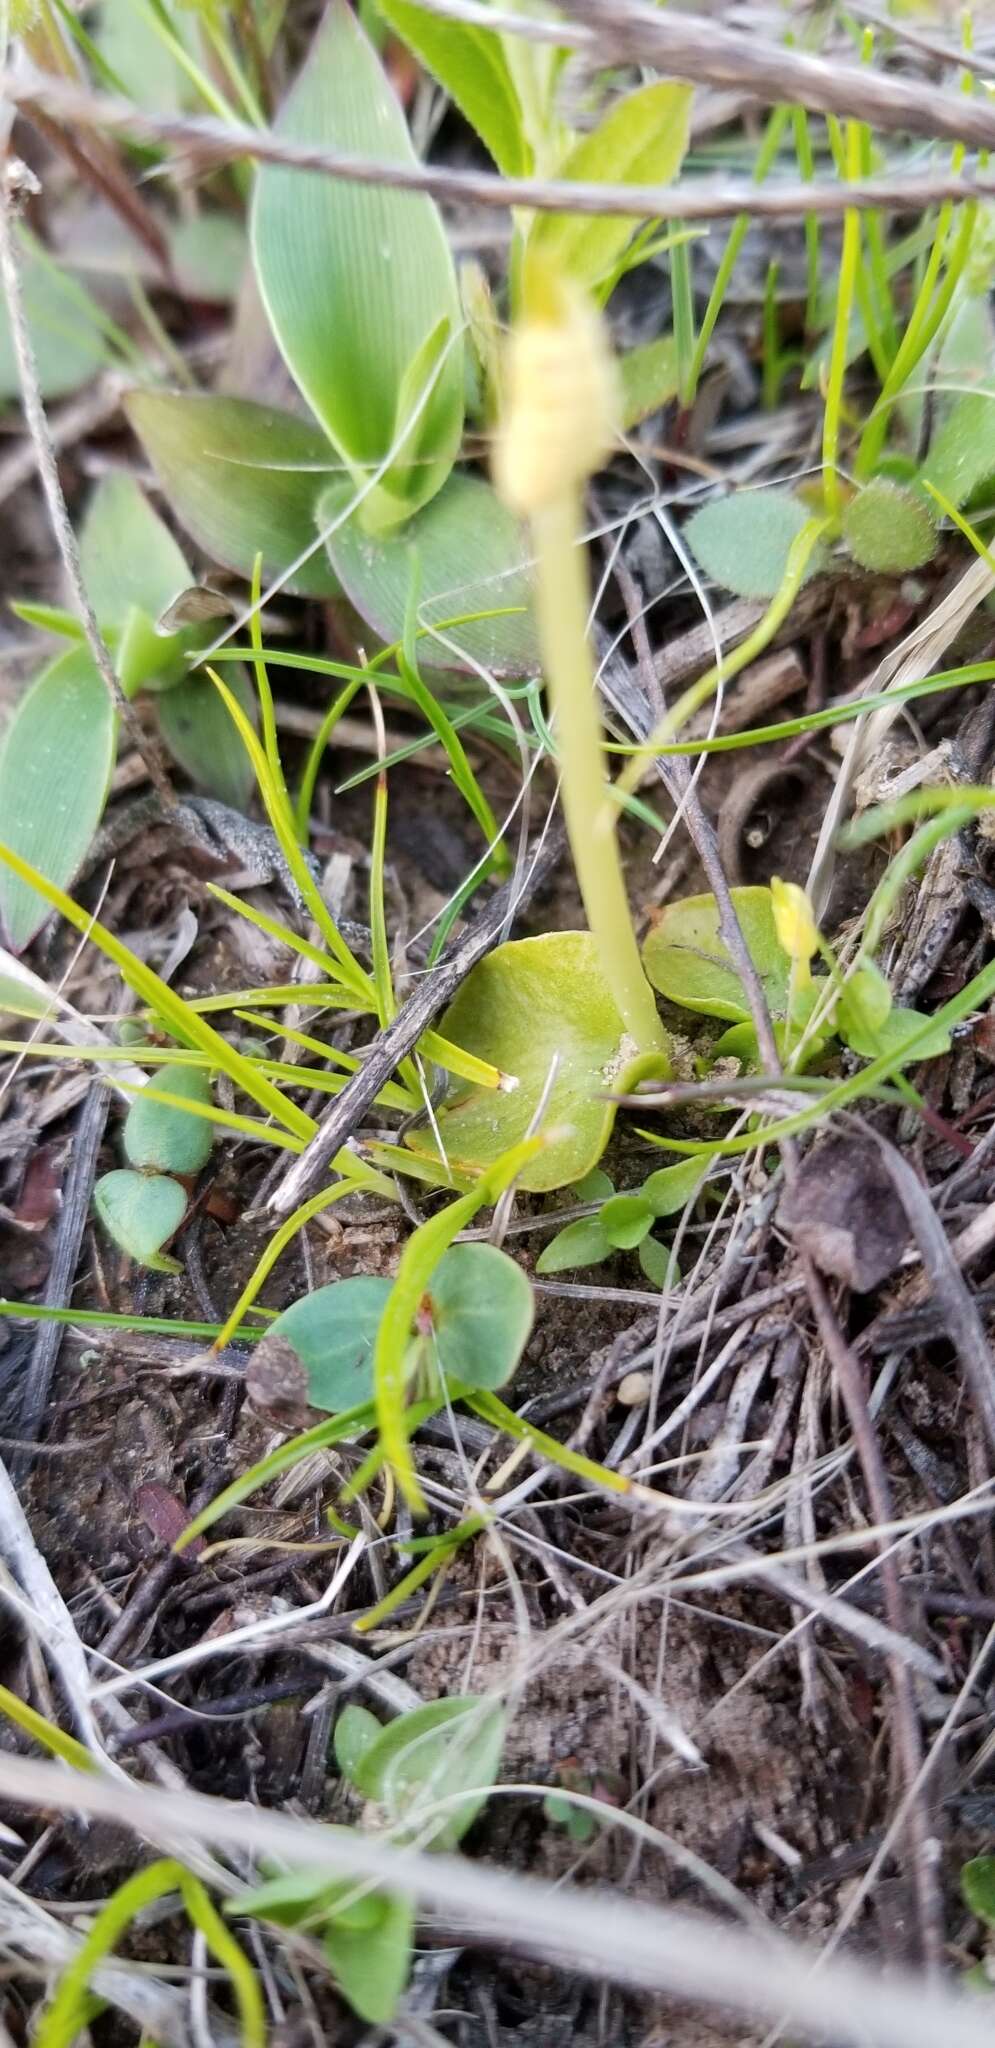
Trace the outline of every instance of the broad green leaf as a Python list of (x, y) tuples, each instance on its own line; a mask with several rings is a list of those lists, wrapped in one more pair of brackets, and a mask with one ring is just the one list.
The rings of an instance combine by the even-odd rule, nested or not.
[(340, 1990), (359, 2017), (371, 2025), (385, 2025), (393, 2017), (410, 1972), (414, 1923), (414, 1902), (404, 1895), (374, 1895), (382, 1907), (372, 1927), (358, 1929), (340, 1914), (332, 1917), (324, 1929), (323, 1941), (326, 1954)]
[[(157, 710), (161, 735), (174, 759), (193, 783), (238, 811), (246, 811), (256, 783), (252, 763), (221, 697), (205, 674), (189, 675), (159, 697)], [(245, 673), (234, 665), (225, 669), (225, 679), (247, 715), (254, 720), (255, 698)]]
[(858, 564), (873, 572), (900, 574), (923, 566), (935, 554), (938, 538), (934, 509), (921, 491), (877, 477), (849, 501), (844, 513), (842, 535)]
[(333, 450), (316, 426), (292, 415), (239, 398), (133, 390), (124, 401), (128, 418), (156, 471), (177, 518), (211, 559), (248, 577), (260, 552), (267, 575), (281, 575), (311, 548), (308, 560), (289, 578), (286, 588), (305, 596), (336, 596), (340, 590), (316, 535), (316, 503), (338, 465)]
[(438, 1365), (448, 1380), (494, 1391), (505, 1384), (513, 1374), (529, 1336), (534, 1316), (534, 1300), (529, 1280), (514, 1260), (496, 1247), (485, 1244), (455, 1245), (444, 1254), (428, 1286), (424, 1309), (431, 1322)]
[[(402, 637), (413, 572), (417, 575), (418, 623), (427, 626), (475, 612), (504, 610), (504, 615), (445, 629), (445, 643), (425, 633), (418, 641), (418, 659), (422, 666), (449, 669), (483, 668), (500, 677), (538, 674), (540, 665), (529, 551), (524, 532), (484, 479), (456, 471), (435, 498), (399, 533), (371, 541), (353, 518), (333, 533), (327, 545), (332, 566), (351, 602), (386, 644)], [(319, 520), (326, 525), (334, 520), (335, 493), (329, 493), (319, 507)]]
[(532, 153), (524, 134), (518, 98), (500, 36), (492, 30), (462, 22), (449, 22), (406, 0), (376, 0), (380, 13), (452, 99), (484, 144), (500, 170), (507, 176), (526, 176), (532, 171)]
[[(660, 993), (684, 1008), (737, 1023), (750, 1021), (749, 1002), (719, 932), (719, 910), (714, 895), (704, 894), (682, 899), (666, 907), (644, 943), (642, 958), (649, 981)], [(732, 889), (731, 895), (750, 955), (758, 972), (771, 1014), (782, 1017), (786, 1012), (790, 981), (790, 961), (777, 940), (770, 889), (752, 886)]]
[(617, 360), (622, 396), (622, 429), (627, 430), (669, 402), (677, 393), (679, 386), (677, 345), (673, 336), (668, 335), (646, 344), (623, 352)]
[(373, 1347), (385, 1303), (391, 1291), (391, 1281), (374, 1275), (356, 1275), (315, 1290), (284, 1310), (269, 1327), (267, 1337), (279, 1337), (291, 1345), (308, 1373), (308, 1399), (312, 1406), (328, 1412), (338, 1413), (370, 1398), (373, 1386)]
[(969, 500), (977, 489), (995, 474), (995, 395), (978, 392), (960, 397), (942, 420), (920, 472), (920, 481), (932, 484), (957, 507)]
[[(232, 1916), (250, 1915), (283, 1926), (320, 1923), (332, 1916), (341, 1924), (363, 1930), (375, 1927), (380, 1921), (385, 1902), (383, 1893), (366, 1890), (354, 1880), (330, 1877), (328, 1871), (305, 1866), (275, 1874), (228, 1904), (225, 1911)], [(333, 1827), (332, 1832), (343, 1838), (351, 1831)], [(371, 1714), (375, 1736), (381, 1732), (381, 1725)]]
[(599, 1220), (604, 1233), (613, 1249), (622, 1250), (635, 1249), (650, 1232), (654, 1219), (654, 1209), (642, 1193), (617, 1194), (604, 1204)]
[[(412, 1710), (387, 1725), (361, 1758), (356, 1779), (359, 1791), (385, 1808), (390, 1822), (399, 1823), (435, 1848), (454, 1849), (486, 1801), (488, 1791), (496, 1780), (505, 1736), (506, 1717), (498, 1703), (474, 1696), (450, 1696)], [(436, 1800), (464, 1793), (459, 1805), (432, 1819), (430, 1810)]]
[(991, 1926), (995, 1927), (995, 1856), (985, 1855), (969, 1860), (963, 1867), (961, 1873), (961, 1890), (969, 1910)]
[(153, 510), (140, 486), (128, 475), (121, 473), (102, 478), (91, 496), (80, 534), (80, 556), (87, 593), (101, 626), (123, 630), (134, 607), (154, 622), (191, 582), (191, 571), (165, 523)]
[(917, 1035), (928, 1020), (923, 1013), (895, 1006), (891, 1008), (886, 1018), (876, 1029), (863, 1028), (855, 1020), (849, 1023), (844, 1034), (849, 1045), (859, 1056), (871, 1059), (898, 1051), (915, 1038), (914, 1060), (938, 1057), (950, 1051), (951, 1043), (950, 1033), (939, 1026), (919, 1040)]
[(651, 1207), (654, 1217), (659, 1219), (682, 1211), (698, 1192), (706, 1170), (706, 1164), (699, 1157), (676, 1162), (673, 1166), (662, 1168), (649, 1175), (642, 1187), (641, 1193)]
[(873, 962), (867, 962), (848, 977), (836, 1007), (834, 1028), (849, 1041), (853, 1032), (866, 1037), (875, 1035), (885, 1024), (892, 1008), (892, 993), (886, 978)]
[(333, 1739), (334, 1754), (343, 1774), (354, 1785), (358, 1783), (357, 1775), (362, 1757), (382, 1733), (382, 1725), (371, 1711), (355, 1703), (348, 1703), (337, 1716)]
[[(24, 310), (33, 345), (41, 396), (52, 400), (76, 391), (113, 360), (101, 327), (98, 310), (83, 286), (65, 277), (58, 267), (34, 253), (27, 238), (18, 237)], [(20, 397), (20, 377), (4, 299), (0, 294), (0, 404)]]
[[(116, 716), (109, 696), (88, 651), (75, 648), (52, 661), (22, 697), (0, 745), (0, 837), (47, 878), (65, 889), (78, 871), (102, 815), (115, 755)], [(49, 906), (40, 894), (5, 868), (0, 875), (0, 927), (12, 951), (21, 952), (49, 916)]]
[(186, 1113), (181, 1109), (152, 1098), (150, 1091), (167, 1092), (200, 1104), (210, 1104), (212, 1100), (209, 1078), (203, 1070), (184, 1064), (159, 1066), (141, 1093), (134, 1100), (124, 1124), (123, 1149), (130, 1166), (185, 1176), (197, 1175), (207, 1164), (213, 1148), (214, 1135), (211, 1123), (200, 1115)]
[[(634, 1076), (667, 1068), (661, 1057), (627, 1062), (623, 1024), (601, 971), (595, 942), (587, 932), (553, 932), (499, 946), (470, 973), (439, 1026), (442, 1034), (516, 1078), (518, 1086), (509, 1092), (495, 1092), (454, 1080), (437, 1121), (446, 1153), (456, 1167), (487, 1166), (522, 1140), (544, 1098), (543, 1128), (555, 1137), (522, 1172), (520, 1186), (533, 1191), (548, 1191), (574, 1182), (597, 1164), (610, 1134), (616, 1109), (603, 1095), (609, 1087), (623, 1091)], [(429, 1134), (420, 1130), (407, 1139), (413, 1149), (439, 1156)]]
[(182, 292), (188, 297), (211, 303), (227, 304), (237, 297), (247, 257), (247, 241), (243, 226), (233, 215), (220, 212), (203, 212), (176, 223), (170, 234), (170, 252), (174, 270)]
[[(101, 0), (95, 39), (102, 56), (118, 75), (121, 89), (133, 103), (161, 115), (180, 110), (190, 90), (179, 62), (157, 33), (152, 13), (134, 0)], [(182, 42), (184, 38), (185, 13), (175, 9), (171, 25)]]
[[(692, 91), (689, 86), (666, 82), (646, 85), (616, 102), (596, 128), (575, 144), (557, 170), (557, 177), (568, 181), (667, 184), (677, 175), (688, 145)], [(572, 214), (543, 214), (533, 223), (528, 246), (548, 257), (557, 268), (585, 285), (593, 285), (609, 271), (639, 225), (640, 219)]]
[(599, 1167), (595, 1167), (574, 1184), (570, 1192), (574, 1201), (587, 1203), (606, 1200), (616, 1191), (609, 1175)]
[[(265, 165), (258, 174), (252, 224), (253, 250), (258, 283), (275, 336), (295, 381), (358, 482), (393, 454), (399, 395), (408, 367), (442, 319), (457, 337), (461, 319), (454, 267), (438, 210), (426, 195), (357, 185), (294, 169)], [(345, 0), (331, 0), (301, 74), (274, 124), (279, 138), (406, 166), (416, 162), (406, 124), (377, 56)], [(390, 488), (380, 485), (365, 509), (367, 521), (401, 520), (436, 494), (449, 472), (458, 450), (463, 420), (463, 347), (458, 340), (445, 356), (425, 404), (418, 430), (419, 444), (431, 457), (405, 468), (405, 448), (391, 464)]]
[(119, 1169), (103, 1175), (94, 1188), (94, 1205), (98, 1218), (113, 1241), (139, 1264), (157, 1271), (176, 1272), (180, 1270), (178, 1262), (163, 1255), (162, 1248), (180, 1226), (187, 1208), (187, 1195), (179, 1182), (162, 1175)]
[(601, 1224), (600, 1215), (577, 1219), (563, 1227), (544, 1248), (536, 1263), (536, 1274), (543, 1275), (585, 1267), (599, 1263), (611, 1256), (613, 1247)]
[[(765, 599), (774, 596), (783, 582), (791, 546), (811, 516), (799, 499), (788, 492), (777, 488), (737, 492), (709, 503), (691, 518), (683, 533), (701, 569), (720, 586), (746, 598)], [(810, 558), (802, 581), (807, 581), (822, 565), (825, 553), (817, 545)]]

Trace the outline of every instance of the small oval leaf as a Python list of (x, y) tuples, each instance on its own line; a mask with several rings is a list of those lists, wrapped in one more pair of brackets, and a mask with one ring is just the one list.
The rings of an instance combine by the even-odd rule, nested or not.
[[(193, 783), (236, 810), (246, 812), (255, 784), (255, 774), (249, 755), (220, 694), (205, 674), (189, 675), (161, 696), (157, 706), (161, 734), (173, 757)], [(235, 665), (225, 668), (225, 680), (251, 722), (255, 724), (256, 700), (245, 673)]]
[[(691, 518), (683, 532), (699, 566), (719, 585), (744, 598), (765, 599), (775, 596), (785, 576), (789, 551), (811, 515), (794, 495), (779, 489), (761, 489), (738, 492), (707, 504)], [(802, 580), (807, 581), (822, 565), (825, 553), (817, 546), (811, 555)]]
[(308, 1401), (314, 1407), (334, 1414), (373, 1397), (373, 1349), (383, 1310), (392, 1286), (386, 1277), (357, 1275), (315, 1290), (284, 1310), (269, 1327), (268, 1336), (279, 1336), (292, 1346), (308, 1374)]
[(648, 1234), (654, 1221), (654, 1210), (642, 1193), (614, 1195), (603, 1207), (600, 1218), (602, 1228), (612, 1248), (618, 1250), (631, 1250), (636, 1248)]
[(148, 1175), (128, 1169), (119, 1169), (101, 1176), (94, 1189), (94, 1205), (98, 1218), (113, 1241), (139, 1264), (157, 1271), (176, 1272), (180, 1270), (178, 1262), (163, 1255), (161, 1249), (173, 1236), (182, 1222), (187, 1206), (186, 1192), (176, 1180), (160, 1175)]
[(504, 1385), (512, 1376), (529, 1337), (534, 1315), (534, 1298), (529, 1281), (515, 1261), (497, 1247), (485, 1244), (455, 1245), (444, 1254), (429, 1284), (428, 1295), (439, 1365), (448, 1380), (493, 1391)]
[(602, 1226), (599, 1215), (577, 1219), (560, 1230), (545, 1247), (537, 1260), (536, 1270), (539, 1275), (553, 1274), (597, 1264), (611, 1256), (613, 1247)]
[[(384, 1806), (391, 1821), (416, 1829), (421, 1845), (454, 1849), (481, 1809), (497, 1776), (505, 1734), (505, 1713), (496, 1702), (477, 1696), (451, 1696), (412, 1710), (386, 1726), (360, 1759), (356, 1782), (364, 1796)], [(434, 1800), (464, 1794), (459, 1804), (434, 1820), (430, 1816)]]
[(898, 485), (882, 477), (873, 480), (848, 503), (843, 516), (843, 537), (857, 562), (870, 571), (899, 574), (919, 568), (931, 559), (936, 550), (938, 538), (936, 524), (930, 504), (920, 491)]
[(123, 1149), (131, 1167), (189, 1176), (202, 1172), (210, 1157), (214, 1140), (213, 1128), (209, 1120), (152, 1098), (149, 1091), (168, 1092), (205, 1105), (212, 1102), (209, 1080), (204, 1070), (184, 1064), (160, 1066), (131, 1105), (123, 1130)]
[[(668, 999), (688, 1009), (737, 1023), (751, 1021), (749, 1002), (719, 931), (719, 911), (714, 895), (704, 894), (686, 898), (666, 907), (644, 943), (642, 958), (647, 975), (653, 986)], [(750, 955), (758, 971), (772, 1015), (786, 1014), (790, 980), (790, 961), (778, 942), (770, 889), (751, 886), (732, 889), (731, 895)]]
[[(0, 839), (62, 889), (70, 885), (83, 860), (103, 811), (115, 756), (116, 716), (109, 695), (88, 651), (74, 648), (51, 663), (23, 695), (0, 745)], [(5, 868), (0, 873), (0, 926), (12, 951), (21, 952), (49, 917), (49, 905), (37, 891)]]

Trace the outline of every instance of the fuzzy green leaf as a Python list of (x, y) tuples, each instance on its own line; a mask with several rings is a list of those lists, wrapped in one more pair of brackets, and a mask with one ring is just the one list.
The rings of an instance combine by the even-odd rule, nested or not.
[(203, 1070), (184, 1064), (158, 1067), (143, 1090), (133, 1101), (123, 1128), (123, 1149), (130, 1166), (185, 1176), (197, 1175), (207, 1164), (213, 1148), (214, 1135), (211, 1123), (205, 1118), (152, 1098), (150, 1091), (170, 1093), (200, 1104), (211, 1104), (212, 1098), (208, 1076)]
[(930, 503), (919, 490), (898, 485), (883, 477), (874, 479), (848, 503), (843, 516), (843, 537), (855, 559), (862, 567), (875, 572), (900, 574), (923, 566), (935, 552), (938, 538), (935, 518)]
[(536, 1274), (545, 1275), (581, 1268), (600, 1263), (611, 1256), (613, 1247), (601, 1224), (600, 1215), (577, 1219), (563, 1227), (546, 1245), (536, 1263)]
[(958, 508), (968, 501), (979, 487), (995, 475), (995, 395), (978, 392), (960, 397), (942, 420), (920, 472), (920, 481), (932, 484)]
[(287, 413), (237, 398), (134, 390), (124, 401), (127, 415), (157, 473), (178, 519), (212, 560), (248, 577), (259, 552), (267, 575), (281, 575), (311, 549), (308, 560), (289, 578), (286, 588), (302, 595), (320, 597), (338, 595), (339, 586), (317, 538), (316, 504), (338, 464), (332, 448), (316, 426)]
[[(555, 1059), (558, 1063), (546, 1103), (543, 1126), (557, 1137), (524, 1168), (519, 1185), (532, 1191), (546, 1191), (575, 1182), (598, 1162), (610, 1135), (616, 1109), (602, 1098), (607, 1087), (623, 1090), (633, 1076), (667, 1067), (662, 1055), (627, 1063), (623, 1023), (601, 972), (595, 941), (587, 932), (553, 932), (499, 946), (471, 972), (439, 1025), (442, 1034), (516, 1078), (518, 1087), (502, 1093), (454, 1080), (438, 1121), (446, 1153), (456, 1167), (488, 1166), (523, 1139), (544, 1096)], [(420, 1130), (407, 1140), (411, 1148), (438, 1156), (430, 1135)]]
[(676, 342), (672, 334), (626, 351), (617, 358), (622, 394), (622, 429), (627, 430), (669, 402), (677, 393), (679, 386), (678, 357)]
[(532, 153), (524, 135), (518, 98), (500, 36), (492, 30), (468, 23), (446, 21), (407, 0), (377, 0), (378, 10), (452, 99), (485, 145), (500, 170), (507, 176), (527, 176), (532, 168)]
[(529, 1280), (512, 1258), (496, 1247), (485, 1244), (455, 1245), (444, 1254), (429, 1284), (424, 1307), (431, 1320), (437, 1361), (447, 1380), (489, 1390), (497, 1390), (511, 1378), (530, 1334), (534, 1315), (534, 1300)]
[(140, 1265), (162, 1272), (178, 1272), (178, 1262), (162, 1254), (162, 1246), (177, 1232), (186, 1211), (188, 1197), (179, 1182), (162, 1175), (120, 1169), (103, 1175), (94, 1188), (94, 1207), (101, 1223), (114, 1242)]
[[(417, 1708), (388, 1724), (361, 1757), (356, 1777), (359, 1791), (385, 1808), (391, 1824), (403, 1824), (420, 1839), (439, 1849), (454, 1849), (482, 1807), (498, 1773), (506, 1726), (504, 1711), (495, 1702), (474, 1696), (451, 1696)], [(460, 1803), (434, 1819), (430, 1817), (434, 1800), (464, 1793)]]
[[(159, 698), (158, 713), (160, 733), (174, 759), (194, 783), (234, 809), (245, 812), (255, 787), (255, 774), (248, 753), (220, 695), (205, 675), (196, 673), (183, 679)], [(225, 669), (225, 680), (249, 718), (255, 723), (256, 698), (244, 672), (233, 665)]]
[[(0, 837), (47, 878), (65, 889), (78, 871), (102, 814), (115, 757), (116, 717), (108, 692), (87, 649), (72, 649), (52, 661), (21, 698), (0, 746)], [(0, 874), (0, 927), (13, 952), (21, 952), (49, 916), (49, 905), (36, 891), (6, 868)]]
[[(676, 176), (687, 150), (692, 93), (690, 87), (669, 82), (646, 85), (617, 101), (591, 133), (581, 138), (558, 167), (557, 177), (568, 181), (666, 184)], [(639, 215), (632, 218), (543, 213), (533, 224), (528, 248), (542, 253), (554, 266), (587, 286), (594, 285), (610, 271), (639, 225)]]
[[(691, 518), (683, 532), (697, 563), (714, 582), (744, 598), (766, 599), (774, 596), (784, 580), (790, 548), (810, 518), (805, 506), (789, 492), (777, 488), (738, 492), (707, 504)], [(823, 563), (823, 552), (817, 545), (809, 559), (803, 580), (807, 581)]]
[[(399, 396), (408, 367), (442, 319), (456, 337), (462, 321), (453, 263), (438, 211), (427, 195), (357, 185), (290, 168), (263, 166), (258, 175), (252, 225), (253, 251), (260, 290), (276, 339), (298, 386), (358, 482), (382, 464), (395, 448)], [(406, 166), (416, 161), (403, 115), (374, 51), (345, 0), (331, 0), (302, 71), (274, 126), (278, 138)], [(414, 467), (403, 447), (363, 512), (378, 527), (401, 520), (436, 494), (457, 454), (463, 421), (463, 347), (457, 340), (440, 365), (417, 430), (422, 459)]]
[[(524, 532), (485, 480), (457, 471), (438, 494), (399, 534), (370, 539), (354, 517), (332, 534), (327, 545), (331, 563), (353, 605), (387, 644), (403, 635), (412, 574), (417, 575), (418, 623), (430, 626), (465, 614), (514, 607), (501, 616), (446, 629), (445, 644), (426, 633), (417, 641), (420, 665), (446, 669), (482, 667), (500, 677), (536, 674), (540, 665), (529, 551)], [(337, 494), (331, 491), (319, 506), (319, 519), (327, 526), (334, 520)]]
[[(642, 958), (649, 981), (668, 999), (688, 1009), (737, 1023), (751, 1021), (748, 999), (719, 932), (719, 912), (714, 895), (704, 894), (683, 899), (666, 907), (644, 943)], [(790, 981), (790, 961), (777, 940), (770, 889), (752, 886), (732, 889), (731, 895), (750, 955), (758, 972), (770, 1010), (775, 1017), (786, 1014)]]

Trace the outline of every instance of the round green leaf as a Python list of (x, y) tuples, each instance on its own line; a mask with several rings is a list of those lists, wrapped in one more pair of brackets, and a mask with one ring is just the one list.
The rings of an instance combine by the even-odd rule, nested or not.
[[(710, 502), (692, 517), (683, 532), (699, 566), (718, 584), (744, 598), (766, 599), (776, 595), (786, 572), (789, 549), (811, 516), (799, 499), (781, 489), (759, 489), (739, 492)], [(824, 554), (817, 546), (810, 557), (803, 580), (807, 581), (822, 565)]]
[(707, 1163), (700, 1158), (689, 1158), (651, 1173), (643, 1184), (641, 1193), (650, 1206), (656, 1219), (680, 1212), (694, 1197), (704, 1177)]
[(427, 1303), (435, 1336), (438, 1364), (448, 1380), (492, 1391), (504, 1385), (512, 1375), (530, 1334), (534, 1315), (534, 1299), (529, 1281), (515, 1261), (497, 1247), (485, 1244), (455, 1245), (444, 1254), (429, 1284)]
[(371, 1398), (373, 1389), (373, 1348), (384, 1307), (392, 1286), (387, 1278), (357, 1275), (315, 1290), (286, 1309), (269, 1325), (268, 1338), (279, 1337), (289, 1343), (300, 1359), (308, 1375), (308, 1400), (313, 1407), (335, 1414)]
[(636, 1248), (648, 1234), (654, 1221), (654, 1210), (642, 1194), (618, 1194), (605, 1203), (600, 1216), (601, 1226), (611, 1246), (619, 1250), (630, 1250)]
[[(751, 1014), (748, 1000), (719, 931), (719, 912), (715, 897), (709, 893), (686, 898), (666, 907), (644, 943), (643, 966), (652, 985), (670, 1000), (690, 1010), (735, 1022), (750, 1021)], [(777, 940), (770, 889), (750, 885), (730, 891), (748, 950), (760, 977), (770, 1011), (776, 1016), (786, 1013), (790, 981), (790, 961)]]
[[(0, 745), (0, 839), (62, 889), (70, 885), (83, 860), (103, 811), (115, 753), (116, 719), (111, 699), (87, 649), (73, 649), (51, 662), (22, 697)], [(21, 952), (50, 915), (50, 906), (38, 892), (4, 867), (0, 872), (0, 926), (12, 951)]]
[(178, 1262), (161, 1254), (161, 1248), (175, 1233), (182, 1222), (187, 1206), (186, 1192), (176, 1180), (160, 1175), (148, 1175), (126, 1169), (120, 1169), (101, 1176), (94, 1189), (94, 1205), (98, 1218), (113, 1241), (139, 1264), (158, 1271), (175, 1272), (180, 1270)]
[[(497, 1776), (505, 1734), (505, 1715), (498, 1703), (474, 1696), (449, 1696), (408, 1712), (386, 1726), (360, 1759), (355, 1783), (364, 1796), (385, 1807), (391, 1823), (404, 1822), (435, 1848), (454, 1848), (480, 1811)], [(462, 1793), (466, 1798), (433, 1821), (428, 1817), (434, 1800)]]
[[(382, 535), (373, 543), (353, 517), (329, 536), (328, 553), (334, 570), (351, 602), (386, 644), (402, 638), (413, 576), (415, 580), (418, 624), (429, 627), (468, 614), (491, 610), (505, 614), (445, 629), (445, 643), (424, 632), (416, 642), (420, 666), (459, 670), (481, 666), (500, 677), (538, 673), (540, 665), (529, 551), (526, 534), (484, 479), (456, 471), (432, 501), (396, 535)], [(332, 525), (342, 492), (332, 489), (320, 503), (317, 517), (324, 527)]]
[(857, 562), (868, 570), (884, 573), (901, 573), (919, 568), (931, 559), (937, 545), (936, 523), (930, 503), (919, 490), (904, 487), (878, 476), (849, 502), (843, 516), (843, 536)]
[(333, 1739), (334, 1754), (343, 1774), (354, 1785), (358, 1784), (358, 1773), (363, 1756), (382, 1733), (382, 1725), (370, 1710), (356, 1703), (348, 1703), (338, 1715), (335, 1725)]
[(123, 1148), (130, 1166), (186, 1176), (197, 1175), (206, 1165), (213, 1149), (214, 1135), (211, 1122), (199, 1115), (186, 1113), (177, 1107), (152, 1099), (152, 1091), (180, 1096), (195, 1103), (210, 1104), (212, 1099), (207, 1073), (184, 1063), (159, 1067), (131, 1105), (123, 1130)]
[[(440, 1024), (440, 1033), (513, 1077), (517, 1085), (508, 1092), (488, 1090), (454, 1079), (438, 1122), (446, 1155), (456, 1167), (478, 1168), (490, 1164), (523, 1139), (545, 1095), (555, 1059), (558, 1063), (544, 1107), (543, 1128), (555, 1137), (521, 1173), (521, 1187), (543, 1192), (575, 1182), (597, 1164), (611, 1132), (616, 1106), (602, 1097), (608, 1088), (623, 1091), (635, 1077), (668, 1070), (662, 1054), (630, 1059), (622, 1021), (601, 971), (595, 942), (588, 932), (553, 932), (499, 946), (471, 972)], [(419, 1130), (408, 1138), (409, 1147), (439, 1157), (432, 1134)]]

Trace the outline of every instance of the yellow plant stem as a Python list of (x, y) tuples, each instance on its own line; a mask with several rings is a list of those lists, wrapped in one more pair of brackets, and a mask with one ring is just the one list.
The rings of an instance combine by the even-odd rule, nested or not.
[(549, 504), (534, 509), (531, 515), (537, 561), (537, 611), (548, 693), (554, 713), (565, 819), (585, 911), (607, 982), (626, 1029), (639, 1050), (664, 1049), (666, 1041), (652, 992), (643, 970), (633, 928), (617, 846), (615, 809), (605, 798), (605, 763), (587, 624), (588, 594), (584, 552), (578, 543), (582, 506), (579, 491), (571, 487)]
[(713, 697), (720, 686), (742, 672), (766, 649), (788, 615), (800, 589), (814, 549), (827, 531), (829, 522), (819, 516), (808, 521), (792, 542), (782, 583), (762, 619), (739, 647), (688, 688), (641, 746), (633, 754), (615, 786), (618, 795), (631, 795), (656, 756), (666, 752), (685, 722)]

